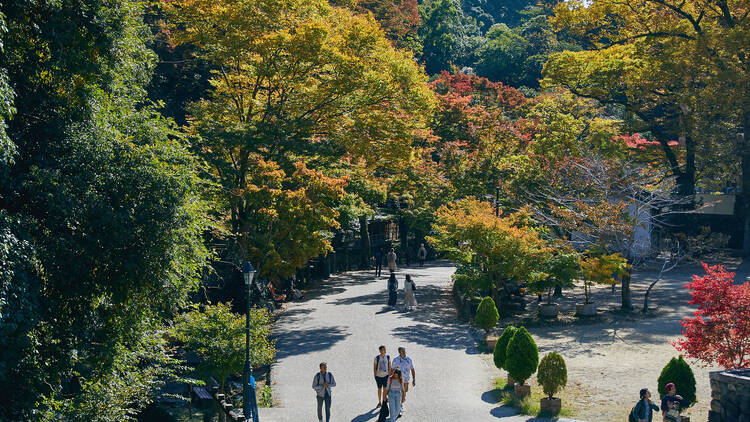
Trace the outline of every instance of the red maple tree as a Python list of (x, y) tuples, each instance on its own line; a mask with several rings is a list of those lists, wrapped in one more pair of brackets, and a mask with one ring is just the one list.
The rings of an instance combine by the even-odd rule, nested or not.
[(715, 363), (727, 369), (745, 368), (750, 366), (750, 281), (739, 284), (733, 283), (735, 274), (727, 271), (720, 265), (712, 266), (702, 263), (706, 273), (703, 277), (694, 274), (692, 282), (685, 285), (689, 290), (692, 298), (689, 303), (698, 306), (698, 310), (693, 313), (693, 317), (687, 317), (681, 321), (683, 338), (671, 343), (686, 355), (709, 364)]

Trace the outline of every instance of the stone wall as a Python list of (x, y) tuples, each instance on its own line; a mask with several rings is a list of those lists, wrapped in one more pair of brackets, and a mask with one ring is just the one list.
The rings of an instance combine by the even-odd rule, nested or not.
[(709, 414), (709, 422), (750, 422), (750, 369), (738, 370), (710, 372), (710, 384), (712, 392), (711, 397), (712, 399)]

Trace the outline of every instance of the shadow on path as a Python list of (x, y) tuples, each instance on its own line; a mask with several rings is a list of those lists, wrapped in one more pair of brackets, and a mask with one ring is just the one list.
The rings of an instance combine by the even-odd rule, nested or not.
[(497, 418), (501, 418), (506, 417), (515, 416), (519, 413), (516, 410), (511, 407), (507, 406), (500, 406), (491, 410), (490, 413), (493, 416)]
[(380, 408), (376, 408), (369, 411), (365, 413), (359, 415), (351, 420), (351, 422), (363, 422), (368, 421), (378, 416)]
[(292, 330), (276, 331), (272, 339), (276, 341), (277, 359), (282, 359), (290, 356), (301, 355), (317, 352), (329, 349), (334, 345), (349, 336), (344, 327), (339, 327), (334, 326), (330, 327), (298, 330)]

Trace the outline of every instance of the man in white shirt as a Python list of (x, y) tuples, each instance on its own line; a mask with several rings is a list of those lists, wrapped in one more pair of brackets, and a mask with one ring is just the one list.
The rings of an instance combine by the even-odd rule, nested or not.
[(391, 373), (393, 369), (398, 368), (401, 370), (404, 384), (404, 393), (402, 396), (402, 413), (404, 410), (404, 404), (407, 391), (408, 393), (410, 378), (412, 382), (412, 386), (416, 386), (415, 377), (415, 371), (413, 361), (406, 355), (404, 347), (398, 347), (399, 356), (393, 359)]
[(317, 411), (319, 422), (323, 422), (322, 409), (324, 403), (325, 405), (326, 421), (330, 422), (331, 394), (331, 387), (335, 387), (336, 383), (333, 374), (327, 371), (327, 364), (323, 362), (319, 364), (320, 372), (315, 375), (313, 380), (312, 387), (316, 392), (317, 402)]

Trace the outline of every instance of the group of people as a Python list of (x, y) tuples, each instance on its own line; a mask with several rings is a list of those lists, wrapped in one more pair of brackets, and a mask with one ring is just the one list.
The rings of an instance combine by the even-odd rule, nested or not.
[[(404, 347), (398, 347), (398, 356), (392, 360), (386, 352), (386, 347), (382, 344), (379, 348), (379, 354), (375, 356), (373, 364), (373, 373), (377, 387), (378, 401), (376, 409), (380, 409), (378, 422), (395, 422), (400, 415), (405, 411), (404, 405), (410, 382), (412, 386), (416, 386), (416, 374), (412, 359), (407, 355)], [(323, 362), (319, 364), (319, 372), (314, 375), (312, 386), (316, 393), (318, 421), (323, 422), (323, 409), (325, 405), (326, 422), (330, 422), (331, 410), (331, 388), (336, 386), (336, 382), (332, 373), (327, 370), (327, 363)]]
[[(384, 261), (385, 259), (386, 266), (390, 272), (395, 272), (397, 269), (397, 262), (398, 258), (394, 248), (391, 248), (389, 252), (384, 255), (381, 247), (374, 253), (375, 269), (375, 273), (376, 277), (381, 277)], [(423, 242), (417, 252), (417, 256), (419, 261), (419, 266), (423, 268), (427, 255), (427, 250)], [(407, 260), (407, 267), (408, 265), (408, 258)]]
[[(415, 293), (416, 291), (416, 285), (412, 279), (411, 275), (407, 274), (404, 281), (404, 310), (408, 311), (412, 311), (417, 304)], [(398, 286), (398, 281), (394, 272), (391, 272), (389, 277), (387, 286), (388, 294), (388, 306), (392, 309), (396, 309)]]
[[(662, 397), (661, 404), (662, 422), (680, 422), (680, 409), (688, 407), (691, 404), (681, 396), (677, 394), (675, 383), (668, 383), (665, 387), (666, 394)], [(651, 401), (651, 392), (646, 388), (640, 389), (640, 399), (632, 409), (629, 416), (629, 422), (652, 422), (653, 418), (653, 412), (660, 412), (660, 407)]]

